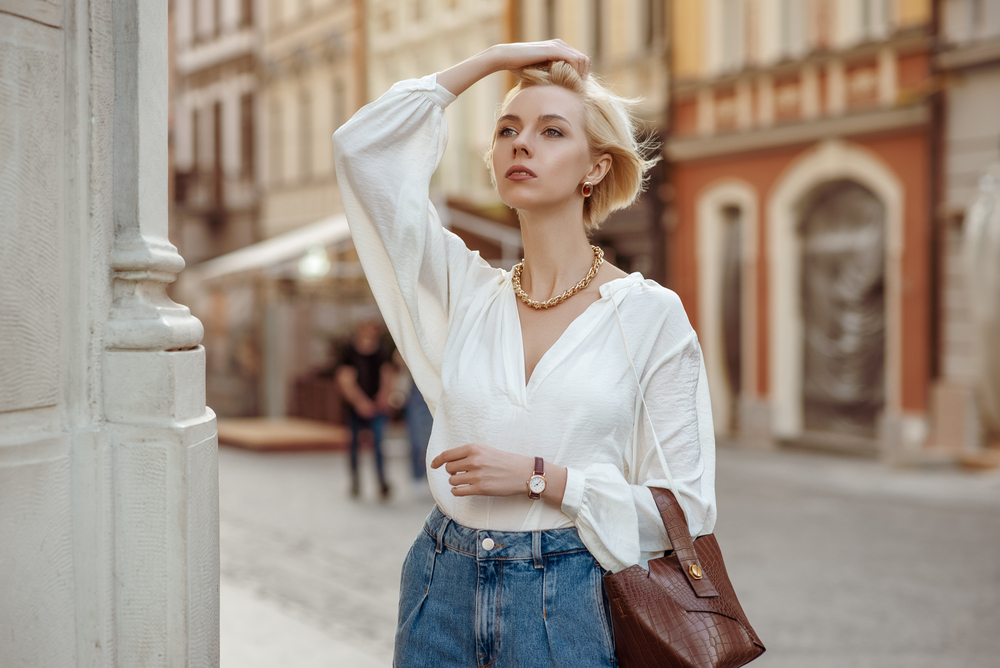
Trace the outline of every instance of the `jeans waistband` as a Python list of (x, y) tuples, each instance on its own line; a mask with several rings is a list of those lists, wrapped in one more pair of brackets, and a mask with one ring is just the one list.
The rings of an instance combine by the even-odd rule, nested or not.
[(575, 528), (566, 528), (535, 531), (500, 531), (470, 528), (459, 524), (444, 514), (435, 506), (426, 519), (424, 529), (437, 543), (436, 551), (440, 553), (444, 547), (468, 554), (480, 560), (498, 559), (511, 560), (534, 560), (536, 567), (541, 567), (544, 556), (588, 551)]

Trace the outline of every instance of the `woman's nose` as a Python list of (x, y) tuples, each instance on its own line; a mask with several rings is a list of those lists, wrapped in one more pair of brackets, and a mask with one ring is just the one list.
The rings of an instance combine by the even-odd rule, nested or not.
[(525, 154), (530, 156), (530, 147), (525, 139), (523, 134), (519, 134), (512, 143), (513, 150), (515, 157), (519, 151), (523, 151)]

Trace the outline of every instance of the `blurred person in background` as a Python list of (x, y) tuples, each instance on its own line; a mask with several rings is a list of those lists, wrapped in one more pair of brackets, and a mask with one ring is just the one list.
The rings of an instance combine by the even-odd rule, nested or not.
[(425, 400), (414, 383), (411, 375), (398, 351), (393, 354), (393, 360), (399, 370), (395, 387), (390, 399), (393, 408), (401, 410), (406, 423), (410, 449), (415, 496), (425, 498), (429, 493), (426, 482), (426, 454), (433, 423), (433, 418)]
[(349, 413), (349, 423), (352, 435), (350, 450), (351, 480), (351, 496), (357, 498), (361, 492), (358, 464), (358, 452), (363, 437), (373, 445), (380, 495), (383, 500), (390, 496), (390, 489), (385, 476), (382, 444), (384, 432), (390, 410), (389, 396), (394, 386), (396, 371), (389, 354), (382, 345), (379, 325), (372, 321), (364, 321), (358, 325), (343, 353), (335, 374), (337, 385), (348, 405)]
[[(587, 237), (613, 211), (634, 203), (645, 182), (650, 148), (638, 141), (630, 101), (617, 97), (589, 75), (589, 58), (560, 40), (536, 43), (497, 45), (440, 73), (398, 83), (334, 134), (338, 179), (358, 254), (392, 336), (435, 418), (428, 451), (430, 488), (436, 503), (403, 564), (394, 663), (395, 668), (490, 665), (495, 668), (616, 665), (603, 577), (661, 555), (671, 547), (649, 486), (673, 488), (694, 537), (712, 532), (715, 521), (715, 449), (708, 387), (698, 340), (676, 295), (636, 273), (630, 275), (603, 261), (603, 253)], [(443, 227), (427, 192), (446, 143), (445, 107), (476, 81), (505, 69), (522, 78), (503, 103), (486, 163), (503, 202), (518, 211), (525, 259), (510, 272), (492, 267)]]

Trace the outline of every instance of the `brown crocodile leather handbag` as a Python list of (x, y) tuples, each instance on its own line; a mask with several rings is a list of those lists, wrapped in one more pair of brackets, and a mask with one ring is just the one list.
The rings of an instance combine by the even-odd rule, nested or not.
[[(670, 489), (650, 487), (673, 549), (662, 557), (648, 561), (649, 571), (636, 564), (620, 572), (605, 574), (603, 581), (610, 604), (616, 654), (620, 668), (735, 668), (745, 665), (764, 652), (765, 648), (747, 620), (727, 574), (720, 549), (713, 533), (692, 540), (683, 510)], [(642, 386), (632, 360), (624, 325), (615, 303), (615, 307), (627, 358), (638, 387), (638, 395), (647, 418), (658, 457), (669, 487), (676, 489), (646, 403)]]
[(637, 565), (616, 573), (604, 575), (604, 584), (610, 604), (617, 658), (621, 668), (733, 668), (745, 665), (763, 653), (765, 648), (747, 620), (728, 577), (718, 543), (712, 533), (692, 541), (684, 514), (672, 492), (666, 489), (650, 488), (674, 550), (659, 558), (650, 560), (648, 571)]

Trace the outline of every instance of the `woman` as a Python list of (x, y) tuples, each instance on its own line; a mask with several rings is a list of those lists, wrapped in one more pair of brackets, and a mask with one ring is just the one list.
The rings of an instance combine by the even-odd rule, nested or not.
[[(359, 111), (335, 136), (339, 185), (361, 262), (395, 341), (436, 418), (429, 447), (429, 481), (436, 504), (404, 562), (394, 666), (611, 666), (616, 660), (601, 575), (659, 556), (670, 545), (648, 487), (674, 484), (694, 535), (712, 532), (715, 519), (714, 446), (707, 386), (698, 342), (676, 295), (635, 273), (629, 275), (605, 262), (586, 237), (612, 210), (629, 205), (638, 195), (650, 162), (643, 157), (626, 101), (611, 94), (588, 75), (589, 58), (559, 40), (540, 43), (497, 45), (436, 75), (398, 83), (380, 99)], [(446, 145), (445, 107), (477, 80), (504, 69), (522, 77), (503, 103), (487, 162), (501, 199), (519, 213), (524, 249), (524, 262), (509, 273), (491, 267), (442, 226), (428, 198), (429, 183)]]

